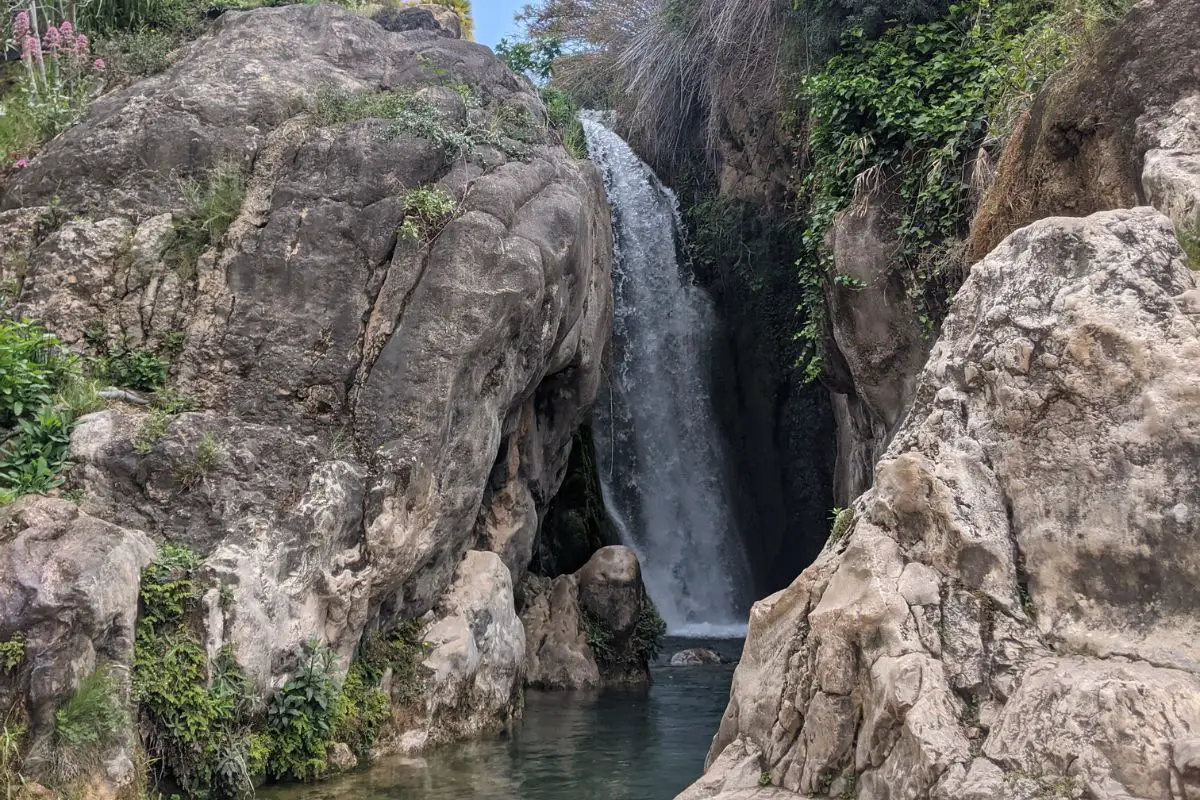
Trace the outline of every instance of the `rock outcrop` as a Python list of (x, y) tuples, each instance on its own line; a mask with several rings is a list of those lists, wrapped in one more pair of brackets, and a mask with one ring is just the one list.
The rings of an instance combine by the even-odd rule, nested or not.
[(521, 616), (528, 642), (526, 669), (526, 684), (540, 689), (589, 689), (604, 685), (624, 685), (648, 682), (650, 661), (657, 655), (658, 643), (666, 629), (646, 593), (637, 559), (629, 547), (609, 546), (598, 550), (580, 571), (551, 580), (533, 579), (528, 582)]
[(722, 773), (766, 771), (773, 785), (795, 793), (866, 798), (1033, 798), (1057, 791), (1063, 796), (1173, 798), (1200, 792), (1190, 759), (1200, 714), (1196, 540), (1200, 539), (1200, 483), (1193, 467), (1200, 452), (1200, 338), (1196, 286), (1169, 220), (1151, 208), (1036, 222), (1014, 233), (970, 272), (920, 378), (910, 412), (877, 469), (874, 487), (856, 502), (854, 522), (791, 587), (755, 605), (729, 705), (709, 756), (708, 793), (683, 797), (742, 797), (744, 782), (721, 794)]
[[(525, 637), (514, 612), (512, 587), (527, 569), (539, 519), (563, 478), (573, 436), (595, 398), (611, 322), (611, 225), (602, 182), (593, 166), (564, 152), (535, 92), (483, 47), (425, 29), (397, 33), (333, 6), (292, 6), (223, 15), (164, 72), (95, 101), (85, 121), (56, 138), (7, 185), (2, 200), (4, 272), (24, 275), (14, 313), (39, 319), (79, 353), (138, 348), (172, 354), (171, 394), (155, 409), (122, 404), (84, 418), (72, 435), (70, 484), (83, 498), (80, 509), (54, 504), (53, 537), (86, 536), (87, 557), (105, 541), (123, 566), (102, 596), (66, 598), (107, 616), (104, 629), (78, 622), (62, 659), (33, 643), (47, 685), (33, 700), (40, 721), (101, 649), (126, 657), (139, 571), (153, 553), (152, 539), (186, 546), (203, 560), (205, 644), (211, 658), (227, 645), (263, 697), (282, 684), (295, 666), (294, 650), (311, 639), (331, 646), (344, 670), (365, 634), (428, 614), (429, 719), (413, 729), (432, 742), (503, 726), (518, 712)], [(235, 203), (223, 236), (197, 239), (196, 197)], [(11, 607), (24, 572), (0, 572), (0, 594)], [(49, 533), (27, 533), (15, 542), (51, 541)], [(14, 605), (2, 625), (29, 617)], [(431, 200), (449, 209), (435, 214), (420, 204)]]
[(721, 664), (725, 661), (719, 652), (705, 648), (691, 648), (673, 654), (669, 661), (669, 666), (688, 666)]

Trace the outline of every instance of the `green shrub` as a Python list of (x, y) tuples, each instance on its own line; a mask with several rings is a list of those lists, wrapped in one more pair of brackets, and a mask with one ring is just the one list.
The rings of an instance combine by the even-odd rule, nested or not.
[(832, 523), (829, 539), (830, 542), (837, 542), (847, 533), (853, 524), (855, 519), (855, 510), (852, 508), (833, 508), (829, 517)]
[(387, 635), (378, 631), (366, 639), (361, 647), (358, 661), (368, 682), (377, 685), (387, 670), (392, 670), (392, 699), (403, 706), (412, 706), (420, 701), (425, 692), (423, 660), (426, 652), (426, 646), (422, 639), (422, 626), (416, 620), (408, 620), (401, 623)]
[(172, 62), (174, 53), (180, 42), (180, 38), (161, 30), (143, 28), (131, 31), (123, 30), (107, 34), (97, 42), (96, 51), (108, 65), (107, 80), (110, 86), (123, 84), (144, 77), (156, 74), (166, 69)]
[(437, 237), (456, 212), (458, 206), (457, 202), (440, 188), (432, 187), (419, 187), (408, 192), (404, 199), (405, 218), (397, 230), (397, 235), (402, 239), (416, 243), (429, 243)]
[(602, 669), (612, 668), (620, 663), (615, 646), (615, 635), (610, 625), (602, 618), (593, 614), (585, 609), (581, 609), (581, 621), (586, 641), (594, 659)]
[(97, 379), (113, 386), (139, 391), (154, 391), (162, 387), (166, 382), (169, 366), (166, 360), (147, 350), (138, 348), (128, 349), (118, 347), (96, 360), (95, 375)]
[(389, 699), (378, 687), (377, 679), (372, 681), (361, 661), (351, 664), (334, 709), (332, 740), (347, 744), (359, 759), (370, 757), (371, 749), (390, 713)]
[(192, 489), (199, 485), (204, 478), (211, 473), (219, 466), (222, 455), (221, 447), (215, 438), (206, 432), (196, 445), (190, 460), (179, 465), (175, 470), (174, 476), (177, 483), (186, 490)]
[(73, 360), (66, 355), (58, 339), (45, 331), (36, 322), (18, 321), (0, 321), (0, 427), (11, 427), (19, 419), (32, 417), (42, 408), (52, 402), (52, 396), (73, 364)]
[(229, 227), (240, 212), (246, 193), (246, 176), (238, 165), (231, 162), (223, 162), (211, 170), (203, 181), (191, 180), (182, 182), (181, 189), (185, 205), (183, 214), (175, 221), (174, 237), (164, 253), (164, 260), (182, 276), (190, 278), (195, 275), (197, 262), (207, 247), (219, 245)]
[(540, 90), (541, 97), (546, 106), (548, 116), (551, 126), (560, 135), (564, 147), (573, 158), (587, 159), (587, 147), (581, 120), (579, 118), (580, 108), (566, 92), (552, 88), (545, 88)]
[(298, 655), (302, 662), (295, 674), (273, 697), (268, 707), (267, 730), (272, 745), (267, 765), (268, 774), (273, 777), (307, 781), (321, 776), (327, 768), (327, 752), (333, 741), (333, 730), (338, 700), (333, 674), (333, 655), (325, 646), (312, 642)]
[(0, 673), (7, 674), (12, 673), (20, 664), (24, 658), (25, 652), (25, 644), (23, 635), (18, 631), (8, 640), (0, 643)]
[(59, 474), (66, 460), (73, 420), (46, 404), (33, 419), (23, 418), (18, 421), (16, 433), (8, 439), (0, 450), (0, 491), (11, 493), (12, 498), (31, 493), (44, 494), (61, 485), (63, 481)]
[(647, 663), (653, 662), (658, 656), (661, 649), (662, 641), (667, 629), (666, 624), (651, 601), (646, 598), (638, 618), (630, 645), (630, 650), (634, 659)]

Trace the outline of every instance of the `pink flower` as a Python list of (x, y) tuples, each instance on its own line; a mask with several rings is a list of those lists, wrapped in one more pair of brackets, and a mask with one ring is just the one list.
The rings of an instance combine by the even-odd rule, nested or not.
[(43, 38), (43, 45), (45, 49), (53, 54), (59, 47), (61, 43), (61, 36), (59, 30), (51, 25), (47, 30)]
[(16, 169), (25, 169), (28, 165), (28, 160), (23, 158), (16, 161), (14, 165)]
[(69, 20), (64, 20), (59, 27), (59, 31), (62, 39), (61, 44), (62, 49), (67, 52), (74, 52), (76, 45), (76, 38), (72, 24)]
[(81, 57), (87, 55), (89, 47), (89, 40), (87, 36), (83, 34), (79, 34), (75, 39), (74, 44), (74, 54)]
[(32, 35), (26, 35), (23, 40), (22, 47), (22, 59), (28, 61), (36, 63), (42, 61), (42, 55), (40, 45), (37, 38)]
[(103, 59), (98, 58), (93, 62), (92, 69), (94, 72), (101, 73), (105, 72), (107, 68), (105, 63)]
[(30, 28), (30, 20), (27, 12), (21, 12), (16, 15), (13, 24), (13, 37), (14, 41), (22, 40), (29, 34)]

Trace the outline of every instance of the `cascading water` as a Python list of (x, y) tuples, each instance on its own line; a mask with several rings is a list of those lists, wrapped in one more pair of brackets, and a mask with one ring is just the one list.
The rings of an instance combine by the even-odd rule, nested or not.
[(583, 122), (590, 156), (603, 173), (612, 210), (615, 243), (613, 365), (604, 396), (598, 400), (595, 424), (596, 450), (605, 505), (624, 542), (638, 554), (648, 590), (673, 635), (718, 635), (744, 634), (750, 598), (748, 564), (730, 506), (722, 474), (727, 464), (714, 415), (708, 365), (716, 321), (712, 301), (677, 260), (676, 237), (680, 228), (676, 198), (618, 135), (606, 127), (597, 113), (585, 112)]

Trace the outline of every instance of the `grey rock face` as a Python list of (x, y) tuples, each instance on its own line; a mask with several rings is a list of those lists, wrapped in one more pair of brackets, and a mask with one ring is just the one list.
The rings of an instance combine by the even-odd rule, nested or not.
[[(72, 436), (73, 484), (86, 492), (88, 514), (188, 546), (201, 555), (213, 584), (207, 633), (212, 651), (228, 643), (263, 691), (282, 682), (295, 645), (314, 637), (332, 646), (345, 666), (368, 625), (427, 614), (456, 619), (445, 593), (478, 573), (474, 549), (494, 549), (506, 570), (508, 593), (527, 567), (538, 518), (562, 482), (572, 436), (595, 398), (611, 320), (611, 228), (601, 180), (591, 164), (573, 160), (559, 147), (537, 96), (484, 47), (426, 31), (390, 32), (372, 21), (327, 5), (226, 13), (165, 72), (96, 101), (86, 121), (59, 136), (6, 188), (0, 225), (28, 263), (17, 310), (43, 320), (72, 347), (86, 350), (88, 322), (135, 347), (184, 340), (173, 367), (173, 388), (195, 399), (203, 411), (171, 417), (162, 435), (148, 437), (146, 411), (119, 407), (86, 418)], [(201, 253), (193, 271), (169, 267), (173, 225), (186, 211), (180, 178), (200, 180), (222, 163), (241, 166), (247, 181), (244, 203), (225, 236)], [(317, 124), (305, 106), (327, 86), (347, 92), (382, 89), (425, 99), (435, 131), (399, 131), (380, 118)], [(434, 186), (454, 202), (445, 226), (416, 239), (398, 236), (409, 191)], [(516, 682), (500, 656), (465, 669), (449, 683), (461, 689), (492, 668), (496, 687)], [(73, 220), (46, 232), (36, 222), (55, 195)], [(449, 736), (480, 728), (439, 710)], [(217, 613), (217, 582), (233, 591), (233, 614)], [(524, 644), (509, 630), (505, 659)]]
[(395, 32), (416, 31), (414, 30), (430, 31), (440, 36), (457, 39), (462, 37), (461, 21), (453, 11), (445, 7), (433, 5), (421, 5), (416, 7), (398, 8), (382, 8), (370, 17), (386, 30)]
[(1097, 797), (1166, 798), (1200, 793), (1195, 773), (1172, 766), (1186, 755), (1200, 721), (1200, 653), (1196, 646), (1198, 565), (1190, 555), (1200, 534), (1200, 481), (1193, 467), (1200, 444), (1200, 387), (1195, 366), (1200, 347), (1194, 275), (1187, 267), (1169, 220), (1150, 208), (1040, 221), (1014, 233), (971, 271), (919, 380), (912, 409), (876, 471), (875, 484), (857, 503), (854, 523), (791, 587), (757, 604), (727, 710), (709, 756), (709, 784), (734, 768), (725, 752), (754, 745), (773, 784), (800, 794), (827, 794), (838, 784), (860, 798), (1038, 797), (1057, 790)]
[(578, 581), (574, 575), (558, 576), (547, 584), (528, 587), (526, 603), (521, 615), (527, 638), (526, 671), (526, 685), (541, 689), (590, 689), (601, 685), (600, 671), (585, 635), (579, 604)]
[(61, 500), (37, 497), (23, 498), (0, 515), (0, 641), (8, 641), (17, 633), (24, 638), (25, 655), (16, 672), (17, 685), (5, 708), (12, 708), (23, 699), (33, 738), (39, 739), (54, 731), (55, 712), (85, 677), (101, 666), (118, 678), (126, 674), (133, 659), (133, 645), (141, 569), (151, 562), (157, 548), (143, 532), (119, 527), (80, 512), (74, 504)]

